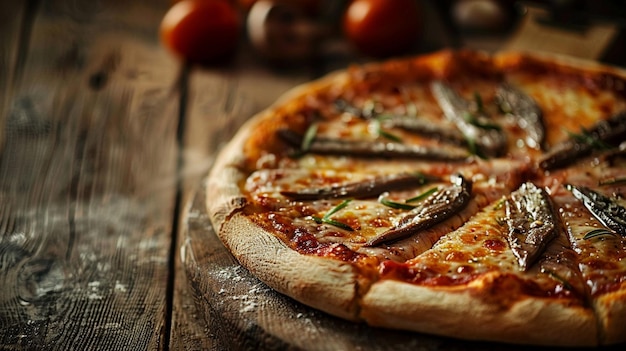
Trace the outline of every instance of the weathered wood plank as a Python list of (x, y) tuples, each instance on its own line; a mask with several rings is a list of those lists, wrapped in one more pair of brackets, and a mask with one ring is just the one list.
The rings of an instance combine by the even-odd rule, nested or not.
[(0, 162), (0, 346), (11, 349), (92, 349), (111, 350), (164, 349), (167, 336), (167, 295), (172, 224), (175, 191), (177, 95), (172, 89), (177, 73), (176, 66), (157, 44), (156, 29), (168, 2), (78, 1), (51, 0), (40, 2), (30, 34), (28, 50), (19, 82), (10, 92), (5, 83), (0, 91), (3, 97), (11, 95), (10, 113), (6, 114), (5, 143)]

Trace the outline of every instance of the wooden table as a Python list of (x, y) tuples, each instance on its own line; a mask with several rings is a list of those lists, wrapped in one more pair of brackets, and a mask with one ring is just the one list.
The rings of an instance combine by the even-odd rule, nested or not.
[[(164, 0), (26, 0), (1, 2), (0, 19), (0, 350), (123, 350), (326, 349), (510, 349), (505, 345), (477, 344), (415, 334), (378, 330), (337, 320), (275, 294), (237, 265), (213, 234), (203, 211), (201, 181), (210, 167), (213, 154), (245, 119), (268, 105), (287, 89), (358, 59), (339, 49), (313, 63), (287, 69), (271, 68), (243, 47), (231, 66), (215, 68), (185, 68), (158, 44), (158, 24), (171, 2)], [(424, 51), (448, 44), (434, 37), (434, 42), (424, 41)]]

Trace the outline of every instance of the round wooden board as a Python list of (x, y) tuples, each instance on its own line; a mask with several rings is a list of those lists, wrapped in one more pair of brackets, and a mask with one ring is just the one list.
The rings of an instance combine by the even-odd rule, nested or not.
[[(183, 223), (180, 257), (187, 281), (187, 286), (194, 299), (197, 312), (205, 323), (206, 335), (217, 350), (388, 350), (392, 351), (413, 350), (524, 350), (529, 346), (521, 346), (461, 340), (409, 332), (375, 328), (362, 324), (345, 321), (308, 307), (274, 291), (253, 276), (237, 262), (215, 235), (205, 210), (206, 189), (202, 185), (186, 208)], [(472, 316), (467, 316), (467, 323), (472, 323)], [(532, 348), (539, 351), (543, 348)]]

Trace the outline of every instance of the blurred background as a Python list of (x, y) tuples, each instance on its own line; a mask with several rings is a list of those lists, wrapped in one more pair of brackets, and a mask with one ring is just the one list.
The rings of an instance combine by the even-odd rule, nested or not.
[[(234, 48), (240, 56), (251, 55), (272, 66), (287, 68), (296, 66), (329, 64), (343, 66), (348, 62), (376, 60), (437, 50), (443, 48), (457, 48), (466, 47), (487, 50), (518, 49), (545, 51), (599, 60), (619, 65), (624, 63), (624, 28), (626, 24), (626, 6), (619, 0), (550, 0), (528, 1), (498, 0), (301, 0), (229, 0), (237, 14), (240, 43)], [(227, 24), (217, 30), (226, 35), (229, 31)], [(223, 41), (215, 43), (221, 46), (229, 46)], [(329, 67), (318, 67), (322, 72)], [(205, 19), (210, 20), (213, 16), (207, 15)]]

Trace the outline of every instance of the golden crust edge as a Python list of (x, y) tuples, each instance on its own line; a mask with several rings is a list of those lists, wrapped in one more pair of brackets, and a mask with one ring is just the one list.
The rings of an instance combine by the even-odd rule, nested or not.
[(300, 254), (290, 248), (273, 235), (260, 228), (241, 213), (236, 213), (225, 222), (219, 234), (220, 239), (241, 264), (260, 280), (275, 290), (304, 304), (325, 312), (345, 319), (354, 321), (358, 321), (357, 287), (359, 277), (354, 267), (349, 263), (312, 256)]
[(622, 283), (618, 290), (604, 294), (594, 299), (594, 308), (599, 318), (601, 325), (601, 331), (602, 343), (608, 345), (626, 342), (626, 283)]
[(543, 61), (550, 64), (554, 64), (564, 68), (569, 68), (583, 70), (587, 73), (591, 73), (600, 74), (605, 73), (614, 74), (622, 78), (626, 79), (626, 69), (618, 66), (582, 58), (579, 58), (561, 54), (529, 50), (503, 50), (495, 52), (491, 55), (495, 63), (501, 68), (513, 62), (524, 58)]
[(471, 340), (480, 340), (531, 345), (562, 346), (598, 346), (596, 319), (592, 311), (578, 306), (571, 306), (563, 301), (530, 297), (521, 298), (506, 309), (498, 309), (497, 305), (485, 302), (476, 296), (480, 293), (480, 281), (458, 287), (429, 287), (391, 280), (383, 280), (373, 284), (361, 302), (361, 316), (369, 325), (391, 328), (405, 329), (432, 334)]

